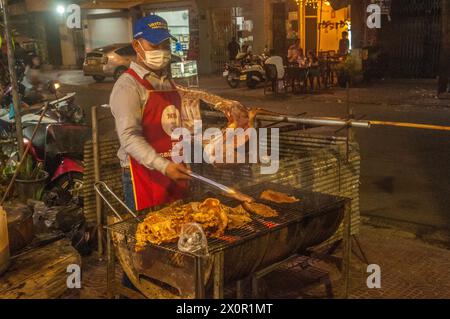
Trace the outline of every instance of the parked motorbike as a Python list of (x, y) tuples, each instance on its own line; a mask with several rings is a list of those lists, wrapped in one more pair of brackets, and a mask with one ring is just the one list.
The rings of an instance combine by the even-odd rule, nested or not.
[[(64, 205), (69, 202), (74, 202), (82, 206), (82, 193), (84, 168), (83, 159), (85, 142), (89, 139), (91, 135), (89, 126), (80, 124), (60, 123), (49, 123), (47, 122), (40, 125), (34, 138), (30, 149), (30, 153), (36, 161), (41, 163), (50, 176), (46, 189), (44, 201), (48, 204), (55, 205)], [(23, 130), (24, 142), (26, 146), (30, 143), (32, 134), (38, 122), (34, 120), (25, 122)]]
[[(53, 101), (49, 102), (47, 109), (42, 121), (42, 125), (49, 124), (60, 123), (83, 124), (85, 120), (84, 112), (82, 108), (75, 103), (75, 93), (69, 93), (61, 97), (59, 95), (57, 91), (61, 85), (57, 82), (49, 81), (48, 88), (44, 101), (43, 99), (36, 100), (32, 105), (23, 104), (22, 109), (22, 123), (33, 121), (37, 121), (39, 119), (43, 109), (44, 103), (53, 97)], [(12, 101), (11, 92), (7, 91), (3, 98), (2, 102), (6, 101), (0, 111), (0, 138), (4, 139), (13, 138), (16, 132), (15, 127), (15, 117), (11, 102), (7, 102), (10, 100)]]
[[(57, 92), (61, 85), (55, 81), (48, 81), (45, 86), (45, 90), (34, 91), (34, 94), (25, 95), (25, 87), (20, 80), (18, 83), (18, 90), (19, 96), (23, 105), (27, 108), (30, 106), (45, 102), (54, 100), (58, 98), (58, 92)], [(12, 92), (12, 87), (9, 83), (5, 88), (1, 97), (1, 107), (5, 109), (10, 107), (13, 101)]]
[(225, 77), (228, 83), (231, 88), (237, 88), (240, 84), (240, 82), (246, 82), (248, 89), (255, 89), (259, 83), (263, 83), (266, 79), (265, 77), (264, 62), (267, 58), (264, 54), (262, 55), (253, 56), (253, 55), (244, 53), (240, 53), (236, 58), (236, 62), (233, 64), (226, 64), (225, 69), (223, 73), (223, 77)]
[[(71, 200), (82, 205), (83, 166), (84, 143), (90, 138), (90, 127), (84, 124), (84, 114), (82, 108), (75, 103), (75, 93), (70, 93), (53, 101), (49, 102), (31, 146), (29, 153), (50, 174), (50, 179), (45, 192), (46, 201), (53, 200), (54, 204), (63, 205)], [(22, 115), (22, 121), (24, 142), (25, 146), (29, 144), (34, 130), (44, 110), (42, 107), (38, 112)], [(12, 138), (15, 133), (15, 123), (9, 112), (0, 117), (0, 126), (2, 138)], [(55, 91), (59, 85), (54, 85)]]

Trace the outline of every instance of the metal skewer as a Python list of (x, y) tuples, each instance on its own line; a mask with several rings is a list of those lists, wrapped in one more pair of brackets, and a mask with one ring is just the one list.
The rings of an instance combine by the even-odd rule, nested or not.
[(253, 198), (229, 187), (202, 176), (192, 172), (189, 175), (195, 179), (196, 179), (223, 192), (227, 196), (235, 199), (242, 202), (253, 202), (254, 200)]

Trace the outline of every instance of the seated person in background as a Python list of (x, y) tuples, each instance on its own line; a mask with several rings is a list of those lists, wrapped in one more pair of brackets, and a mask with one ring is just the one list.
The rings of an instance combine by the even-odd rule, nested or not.
[(320, 74), (319, 61), (317, 57), (313, 51), (309, 51), (307, 57), (307, 64), (310, 69), (309, 72), (309, 78), (311, 89), (312, 90), (314, 90), (314, 81), (317, 77), (317, 83), (320, 90)]
[(296, 39), (294, 44), (289, 47), (287, 56), (288, 60), (288, 63), (297, 63), (300, 51), (300, 43), (299, 39)]
[(283, 79), (285, 75), (285, 70), (283, 62), (283, 58), (281, 56), (277, 56), (274, 49), (271, 49), (269, 54), (270, 56), (265, 62), (265, 64), (270, 64), (275, 65), (275, 66), (277, 70), (277, 76), (279, 80)]
[(300, 67), (306, 67), (307, 60), (304, 54), (303, 49), (301, 49), (300, 47), (297, 61), (299, 66)]
[(24, 96), (25, 98), (38, 101), (43, 99), (42, 91), (43, 91), (46, 78), (43, 74), (41, 70), (41, 60), (39, 56), (35, 54), (30, 56), (30, 60), (26, 67), (24, 72), (24, 76), (21, 84), (23, 85), (25, 89)]
[(342, 31), (342, 37), (339, 42), (339, 49), (338, 51), (339, 55), (344, 56), (348, 55), (349, 54), (350, 46), (350, 42), (348, 38), (348, 32), (344, 31), (343, 33)]
[(240, 50), (240, 46), (236, 39), (236, 37), (232, 37), (232, 39), (228, 44), (228, 48), (229, 60), (232, 61), (236, 60), (236, 56), (237, 56)]

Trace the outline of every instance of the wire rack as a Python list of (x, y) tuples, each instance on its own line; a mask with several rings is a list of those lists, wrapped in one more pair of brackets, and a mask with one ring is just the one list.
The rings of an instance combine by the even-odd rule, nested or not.
[[(274, 209), (280, 214), (276, 217), (270, 218), (250, 214), (253, 221), (239, 228), (226, 231), (224, 235), (216, 238), (208, 237), (208, 249), (210, 253), (214, 253), (263, 235), (276, 230), (284, 228), (292, 223), (296, 223), (305, 218), (312, 215), (319, 215), (325, 213), (334, 207), (340, 206), (345, 199), (334, 196), (308, 192), (303, 191), (292, 187), (276, 184), (268, 183), (250, 186), (242, 189), (243, 193), (258, 199), (257, 201)], [(126, 236), (128, 243), (135, 244), (135, 235), (138, 225), (145, 216), (133, 213), (133, 217), (105, 227), (113, 232)], [(301, 200), (297, 203), (283, 204), (279, 204), (259, 199), (260, 194), (266, 189), (271, 189), (283, 192)], [(186, 201), (180, 202), (180, 204), (192, 201), (201, 201), (211, 197), (217, 198), (225, 205), (232, 207), (238, 206), (240, 203), (235, 200), (220, 195), (209, 193), (199, 194)], [(177, 243), (166, 243), (159, 245), (148, 245), (178, 253)], [(103, 195), (102, 197), (111, 208), (111, 204)], [(117, 216), (117, 211), (113, 209)]]

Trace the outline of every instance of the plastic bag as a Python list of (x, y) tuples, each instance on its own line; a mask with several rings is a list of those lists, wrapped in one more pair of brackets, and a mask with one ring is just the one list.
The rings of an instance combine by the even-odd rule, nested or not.
[(183, 252), (194, 254), (198, 256), (208, 256), (208, 245), (206, 236), (202, 228), (199, 224), (194, 223), (190, 223), (182, 226), (181, 234), (178, 243), (178, 249)]
[(56, 216), (58, 212), (56, 209), (47, 207), (44, 203), (38, 201), (34, 203), (33, 207), (34, 211), (33, 216), (33, 220), (36, 232), (40, 233), (44, 233), (51, 232), (56, 230)]

